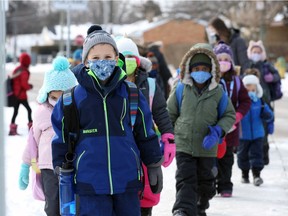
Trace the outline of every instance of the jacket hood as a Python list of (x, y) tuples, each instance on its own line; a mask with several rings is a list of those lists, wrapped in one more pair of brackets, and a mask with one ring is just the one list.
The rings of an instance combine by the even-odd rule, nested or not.
[(30, 56), (26, 53), (22, 53), (19, 58), (19, 63), (20, 61), (21, 66), (28, 67), (30, 65), (31, 61), (31, 60)]
[(251, 60), (252, 52), (253, 47), (258, 47), (262, 49), (261, 57), (261, 61), (265, 61), (267, 58), (266, 51), (262, 41), (260, 40), (256, 42), (256, 41), (251, 40), (249, 43), (249, 45), (247, 49), (247, 55), (250, 60)]
[(216, 56), (214, 53), (211, 45), (204, 43), (199, 43), (193, 46), (192, 46), (190, 50), (185, 54), (180, 64), (180, 78), (184, 84), (187, 84), (191, 86), (193, 85), (193, 81), (190, 75), (189, 66), (190, 61), (193, 57), (195, 55), (201, 53), (205, 54), (210, 57), (212, 65), (212, 67), (211, 71), (212, 77), (211, 82), (209, 86), (209, 90), (216, 88), (220, 80), (220, 67)]

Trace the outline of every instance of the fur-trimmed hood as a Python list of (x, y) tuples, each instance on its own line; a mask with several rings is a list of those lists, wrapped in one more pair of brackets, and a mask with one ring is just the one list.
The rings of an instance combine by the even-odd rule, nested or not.
[(256, 41), (251, 40), (249, 43), (249, 45), (247, 49), (247, 55), (250, 60), (252, 55), (252, 50), (254, 47), (258, 47), (262, 49), (261, 57), (261, 61), (265, 61), (267, 58), (266, 52), (263, 42), (260, 40), (256, 42)]
[(204, 43), (198, 43), (191, 47), (191, 49), (186, 53), (182, 59), (180, 66), (181, 71), (180, 72), (180, 78), (184, 84), (187, 84), (191, 86), (193, 85), (193, 81), (190, 75), (189, 66), (190, 61), (193, 56), (197, 54), (201, 53), (205, 54), (210, 57), (212, 65), (212, 67), (211, 71), (212, 77), (211, 82), (209, 86), (209, 90), (216, 88), (220, 80), (220, 67), (217, 58), (212, 49), (211, 45)]

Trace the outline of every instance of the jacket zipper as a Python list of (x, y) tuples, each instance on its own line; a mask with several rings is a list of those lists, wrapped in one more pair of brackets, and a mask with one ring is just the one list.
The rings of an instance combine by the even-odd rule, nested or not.
[(126, 110), (126, 99), (124, 98), (122, 111), (121, 116), (120, 122), (122, 130), (123, 131), (124, 131), (123, 120), (125, 116)]
[(137, 175), (139, 182), (141, 180), (142, 174), (142, 168), (141, 170), (139, 159), (134, 149), (131, 147), (131, 149), (135, 157), (136, 162), (137, 166)]
[(76, 185), (77, 181), (76, 179), (77, 175), (78, 169), (80, 161), (82, 157), (85, 153), (87, 151), (84, 150), (80, 155), (77, 160), (76, 164), (76, 168), (74, 178), (74, 182)]

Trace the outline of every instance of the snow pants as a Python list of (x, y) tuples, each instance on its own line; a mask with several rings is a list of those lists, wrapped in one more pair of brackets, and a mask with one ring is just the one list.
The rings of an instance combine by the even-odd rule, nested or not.
[(80, 201), (80, 216), (136, 216), (140, 216), (140, 205), (139, 196), (138, 192), (128, 192), (124, 193), (111, 195), (79, 195)]
[(192, 157), (191, 155), (181, 152), (177, 152), (176, 155), (177, 170), (176, 173), (176, 200), (173, 207), (173, 211), (182, 209), (188, 216), (197, 216), (198, 210), (206, 210), (209, 206), (209, 200), (213, 198), (216, 194), (215, 183), (215, 175), (212, 171), (215, 166), (216, 158), (210, 157)]

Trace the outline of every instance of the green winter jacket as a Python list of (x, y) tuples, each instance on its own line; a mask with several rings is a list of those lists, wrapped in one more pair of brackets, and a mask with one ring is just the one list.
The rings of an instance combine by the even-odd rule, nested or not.
[[(167, 102), (169, 115), (174, 127), (175, 141), (177, 148), (177, 152), (183, 152), (191, 155), (195, 157), (216, 157), (217, 153), (217, 146), (216, 146), (209, 150), (205, 150), (202, 146), (203, 141), (205, 136), (209, 134), (209, 130), (208, 126), (212, 126), (219, 125), (223, 131), (223, 136), (230, 130), (235, 121), (235, 111), (229, 98), (228, 106), (222, 117), (218, 120), (218, 113), (217, 108), (223, 93), (220, 85), (218, 85), (220, 77), (219, 75), (220, 71), (218, 62), (210, 46), (206, 44), (196, 44), (185, 55), (180, 65), (181, 70), (180, 74), (182, 83), (184, 84), (184, 88), (182, 98), (182, 102), (180, 112), (178, 110), (178, 103), (176, 97), (176, 85), (173, 89)], [(211, 58), (212, 64), (212, 72), (211, 70), (212, 77), (211, 82), (204, 92), (200, 95), (194, 85), (189, 72), (189, 65), (190, 59), (197, 53), (205, 53)]]

